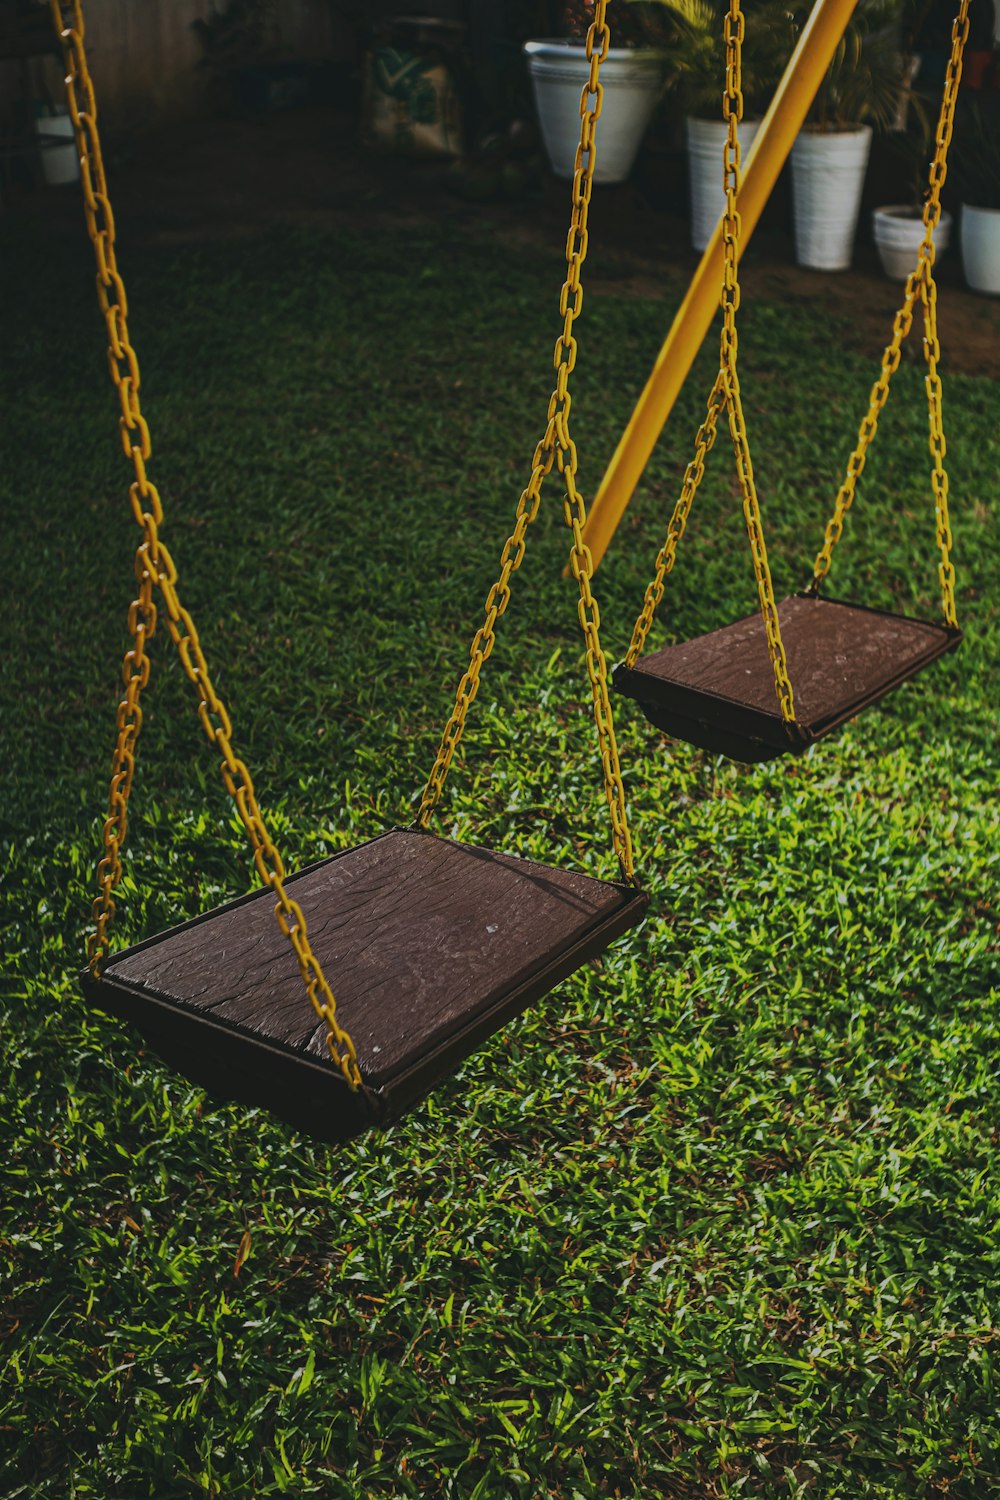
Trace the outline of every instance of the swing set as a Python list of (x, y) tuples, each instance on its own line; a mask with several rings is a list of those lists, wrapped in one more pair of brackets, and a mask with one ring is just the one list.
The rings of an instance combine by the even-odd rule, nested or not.
[[(250, 771), (235, 751), (230, 716), (211, 675), (192, 616), (182, 602), (176, 563), (162, 535), (163, 502), (147, 471), (152, 439), (140, 402), (140, 367), (132, 344), (85, 46), (82, 0), (49, 0), (64, 56), (67, 95), (80, 158), (86, 221), (96, 260), (98, 297), (107, 332), (109, 369), (119, 397), (121, 446), (133, 469), (129, 503), (141, 536), (135, 556), (136, 597), (130, 606), (109, 798), (83, 988), (89, 1000), (134, 1024), (168, 1064), (217, 1094), (262, 1108), (322, 1140), (340, 1141), (397, 1119), (502, 1026), (642, 919), (648, 901), (636, 878), (596, 600), (585, 504), (578, 487), (569, 384), (578, 353), (573, 328), (582, 306), (597, 128), (603, 97), (599, 68), (610, 44), (606, 0), (598, 0), (585, 47), (591, 70), (583, 92), (552, 389), (547, 418), (452, 709), (413, 823), (288, 875), (261, 812)], [(925, 217), (925, 236), (866, 421), (816, 567), (813, 590), (774, 605), (737, 372), (741, 171), (736, 128), (741, 114), (740, 69), (744, 23), (739, 0), (731, 0), (727, 23), (725, 266), (720, 370), (631, 644), (613, 682), (671, 733), (749, 761), (801, 747), (836, 723), (852, 715), (957, 642), (937, 359), (933, 244), (965, 39), (969, 0), (961, 0)], [(430, 829), (511, 590), (546, 478), (555, 467), (561, 477), (600, 764), (619, 876), (609, 881), (448, 839)], [(250, 842), (263, 888), (109, 957), (109, 942), (150, 663), (149, 646), (162, 619), (197, 696), (199, 719)], [(923, 307), (945, 626), (930, 626), (818, 597), (918, 296)], [(762, 616), (646, 657), (642, 652), (723, 410), (736, 452)], [(844, 639), (851, 643), (843, 683), (827, 690)], [(778, 708), (762, 702), (767, 665)], [(806, 716), (799, 712), (789, 677), (790, 658)]]
[[(684, 479), (624, 660), (612, 675), (616, 690), (636, 700), (649, 721), (672, 736), (748, 764), (803, 751), (959, 644), (943, 427), (934, 244), (968, 28), (968, 0), (962, 0), (956, 16), (923, 215), (924, 234), (883, 361), (806, 590), (775, 603), (739, 382), (736, 312), (740, 304), (739, 267), (741, 216), (736, 203), (741, 171), (737, 126), (743, 112), (739, 56), (745, 21), (736, 0), (725, 19), (726, 60), (724, 182), (727, 203), (722, 224), (724, 255), (720, 365)], [(919, 300), (923, 314), (926, 381), (943, 625), (821, 596), (868, 453)], [(662, 599), (723, 412), (728, 418), (758, 594), (760, 612), (697, 638), (644, 654), (655, 611)]]

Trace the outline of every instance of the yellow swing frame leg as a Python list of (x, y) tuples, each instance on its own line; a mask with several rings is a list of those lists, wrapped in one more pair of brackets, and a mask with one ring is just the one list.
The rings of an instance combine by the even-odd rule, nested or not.
[[(718, 309), (723, 272), (723, 223), (720, 219), (591, 506), (583, 533), (584, 544), (589, 548), (596, 571), (612, 539)], [(737, 208), (741, 218), (743, 247), (748, 242), (854, 11), (857, 0), (817, 0), (751, 148), (739, 190)]]

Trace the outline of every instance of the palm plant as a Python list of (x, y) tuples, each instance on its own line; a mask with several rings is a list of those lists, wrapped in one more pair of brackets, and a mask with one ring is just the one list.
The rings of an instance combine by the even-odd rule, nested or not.
[[(821, 132), (850, 130), (867, 123), (879, 130), (887, 130), (896, 118), (908, 74), (901, 38), (902, 25), (907, 7), (906, 0), (859, 0), (809, 112), (808, 123)], [(803, 27), (810, 12), (802, 11), (795, 16), (798, 27)]]
[[(674, 91), (684, 114), (701, 118), (721, 116), (721, 102), (725, 84), (725, 61), (723, 43), (723, 21), (729, 7), (725, 0), (654, 0), (669, 21), (668, 64)], [(747, 117), (763, 114), (780, 79), (796, 42), (795, 16), (786, 0), (748, 0), (746, 33), (742, 57), (744, 105)]]
[[(840, 130), (868, 122), (882, 130), (893, 123), (905, 74), (901, 30), (904, 17), (912, 8), (912, 0), (860, 0), (810, 110), (810, 124), (823, 131)], [(670, 60), (674, 86), (685, 114), (701, 117), (718, 115), (724, 82), (723, 20), (728, 7), (724, 0), (655, 0), (671, 19)], [(744, 7), (747, 19), (743, 56), (745, 112), (749, 116), (764, 113), (809, 16), (811, 9), (785, 0), (748, 0)]]

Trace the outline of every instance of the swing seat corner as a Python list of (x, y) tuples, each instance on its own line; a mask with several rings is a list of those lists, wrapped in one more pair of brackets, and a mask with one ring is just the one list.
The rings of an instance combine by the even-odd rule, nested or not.
[(769, 761), (787, 753), (800, 754), (959, 645), (963, 632), (952, 627), (804, 591), (788, 597), (777, 606), (781, 634), (795, 691), (795, 721), (788, 724), (780, 713), (764, 623), (759, 613), (639, 658), (632, 668), (619, 663), (611, 678), (616, 691), (636, 701), (649, 722), (672, 737), (747, 764)]
[(397, 1119), (458, 1067), (482, 1042), (641, 920), (649, 898), (634, 886), (600, 879), (450, 840), (422, 830), (396, 829), (289, 876), (286, 884), (306, 913), (312, 947), (326, 971), (336, 974), (337, 1019), (354, 1039), (363, 1088), (352, 1092), (326, 1050), (326, 1024), (303, 1004), (300, 976), (274, 917), (272, 892), (260, 889), (115, 955), (97, 979), (87, 970), (81, 978), (87, 999), (136, 1026), (157, 1054), (191, 1080), (220, 1097), (264, 1108), (311, 1136), (336, 1142)]

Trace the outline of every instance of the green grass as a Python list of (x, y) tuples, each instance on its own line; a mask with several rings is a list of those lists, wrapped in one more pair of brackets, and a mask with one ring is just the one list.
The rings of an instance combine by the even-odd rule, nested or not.
[[(990, 516), (999, 456), (994, 385), (956, 376), (946, 391), (963, 649), (806, 758), (745, 770), (653, 735), (626, 703), (617, 714), (636, 838), (653, 907), (644, 926), (488, 1045), (403, 1126), (335, 1154), (184, 1084), (118, 1025), (86, 1010), (77, 992), (135, 540), (84, 246), (15, 243), (1, 400), (11, 448), (2, 468), (3, 953), (0, 1250), (8, 1285), (0, 1321), (0, 1494), (29, 1496), (564, 1497), (983, 1497), (1000, 1477), (1000, 1405), (996, 731), (999, 570)], [(545, 410), (559, 258), (507, 253), (449, 230), (411, 238), (284, 233), (237, 244), (124, 253), (166, 527), (188, 598), (289, 864), (344, 847), (412, 814)], [(445, 829), (601, 873), (610, 869), (560, 504), (555, 487), (538, 521), (446, 801)], [(805, 578), (874, 370), (810, 310), (762, 302), (744, 309), (744, 386), (778, 590)], [(118, 936), (135, 939), (249, 887), (253, 873), (165, 637), (157, 640)], [(921, 371), (905, 362), (835, 566), (833, 592), (935, 616), (937, 587)], [(680, 289), (657, 301), (591, 294), (581, 324), (575, 423), (586, 487), (600, 477)], [(753, 586), (732, 467), (720, 442), (672, 583), (659, 634), (705, 629), (752, 608)], [(711, 377), (708, 348), (598, 580), (608, 656), (621, 655)]]

